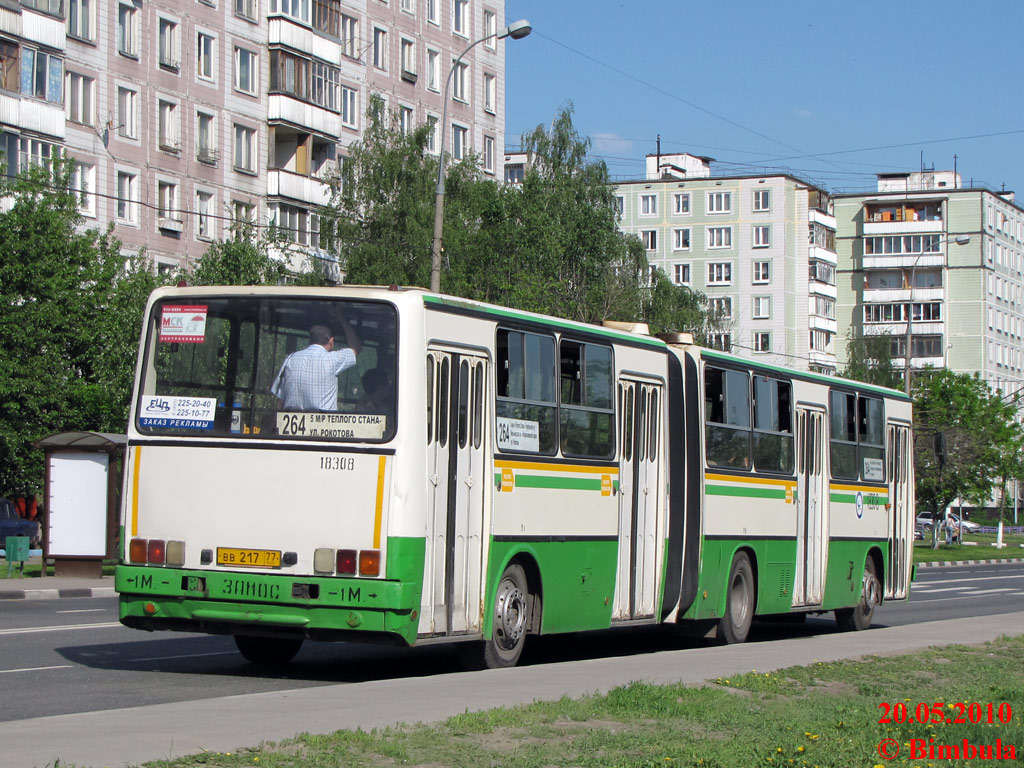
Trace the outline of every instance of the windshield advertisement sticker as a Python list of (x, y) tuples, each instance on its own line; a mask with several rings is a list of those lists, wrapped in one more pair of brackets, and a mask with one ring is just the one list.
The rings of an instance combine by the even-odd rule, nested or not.
[(883, 460), (874, 458), (865, 457), (863, 460), (863, 479), (869, 481), (883, 481), (885, 477)]
[(504, 450), (539, 452), (539, 422), (501, 417), (497, 417), (496, 422), (498, 447)]
[(380, 414), (349, 414), (326, 412), (300, 413), (278, 412), (277, 417), (277, 425), (278, 435), (326, 439), (365, 439), (378, 440), (383, 438), (387, 423), (387, 416)]
[(173, 428), (203, 430), (213, 430), (216, 404), (216, 398), (157, 396), (142, 396), (140, 405), (139, 418), (140, 426), (150, 428)]
[(208, 306), (166, 305), (162, 309), (159, 338), (161, 342), (184, 343), (203, 343), (205, 339), (205, 330), (208, 310)]

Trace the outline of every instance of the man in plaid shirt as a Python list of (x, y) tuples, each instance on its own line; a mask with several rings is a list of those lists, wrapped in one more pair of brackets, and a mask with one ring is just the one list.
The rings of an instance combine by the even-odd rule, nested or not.
[(286, 358), (271, 388), (271, 392), (279, 398), (279, 410), (296, 411), (336, 411), (338, 406), (338, 374), (354, 365), (362, 345), (354, 330), (345, 318), (338, 316), (339, 321), (345, 333), (347, 346), (336, 350), (334, 332), (325, 325), (313, 325), (310, 330), (310, 344), (307, 348), (294, 352)]

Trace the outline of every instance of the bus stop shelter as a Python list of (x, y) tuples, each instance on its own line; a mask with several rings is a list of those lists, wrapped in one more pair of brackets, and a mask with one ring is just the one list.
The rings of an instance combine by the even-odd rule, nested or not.
[(43, 557), (54, 562), (56, 576), (102, 577), (102, 562), (115, 556), (116, 539), (123, 460), (127, 439), (125, 435), (78, 431), (56, 433), (33, 444), (45, 451), (45, 516), (43, 522)]

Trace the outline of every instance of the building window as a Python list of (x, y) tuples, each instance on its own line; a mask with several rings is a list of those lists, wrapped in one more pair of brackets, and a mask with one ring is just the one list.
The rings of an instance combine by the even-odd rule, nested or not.
[(732, 320), (732, 297), (719, 297), (717, 298), (711, 298), (709, 302), (712, 318), (716, 321)]
[(137, 104), (138, 95), (134, 90), (123, 87), (118, 87), (117, 92), (118, 122), (117, 133), (122, 137), (132, 139), (138, 139)]
[(138, 59), (138, 14), (134, 5), (120, 3), (118, 9), (117, 33), (118, 37), (118, 50), (120, 54)]
[(11, 41), (0, 38), (0, 88), (15, 93), (20, 92), (20, 79), (21, 75), (20, 64), (20, 50), (18, 45)]
[(79, 211), (85, 216), (96, 217), (96, 205), (95, 184), (96, 170), (95, 165), (76, 161), (73, 167), (70, 182), (70, 189), (74, 193)]
[(257, 21), (257, 0), (234, 0), (233, 8), (235, 15), (250, 21)]
[(160, 219), (180, 221), (180, 212), (178, 206), (178, 186), (176, 183), (167, 181), (158, 181), (158, 215)]
[(21, 51), (21, 71), (20, 90), (23, 95), (37, 98), (58, 105), (63, 103), (64, 63), (62, 58), (31, 48), (23, 47)]
[(494, 12), (489, 10), (484, 10), (483, 17), (483, 33), (486, 38), (485, 46), (491, 50), (496, 50), (497, 32), (497, 27), (496, 16)]
[(691, 265), (688, 263), (678, 263), (673, 265), (673, 282), (678, 285), (690, 285), (691, 279)]
[(387, 31), (381, 28), (374, 28), (372, 44), (373, 50), (373, 66), (381, 70), (387, 71)]
[(197, 212), (196, 231), (196, 237), (205, 240), (210, 240), (214, 238), (215, 234), (215, 223), (212, 215), (214, 206), (212, 193), (203, 191), (197, 191), (196, 196), (196, 208)]
[(428, 49), (427, 54), (427, 89), (434, 91), (439, 91), (440, 77), (440, 52)]
[(727, 352), (730, 352), (732, 348), (731, 337), (731, 333), (711, 333), (708, 338), (710, 347), (716, 349)]
[(134, 172), (118, 171), (117, 176), (117, 218), (120, 222), (130, 224), (138, 224), (138, 177)]
[(180, 67), (180, 59), (178, 35), (179, 31), (177, 23), (168, 19), (159, 18), (159, 63), (162, 68), (178, 71)]
[(342, 13), (341, 20), (341, 52), (346, 56), (353, 59), (358, 58), (358, 20), (354, 17)]
[(755, 225), (753, 228), (753, 248), (763, 248), (770, 247), (770, 225)]
[(232, 223), (235, 228), (254, 225), (256, 221), (255, 212), (256, 209), (254, 204), (248, 201), (232, 200)]
[(770, 282), (770, 261), (755, 261), (753, 264), (753, 269), (752, 282), (756, 284), (764, 284)]
[(67, 34), (74, 38), (91, 41), (94, 39), (94, 15), (92, 5), (93, 0), (67, 0)]
[(461, 102), (468, 103), (467, 82), (469, 65), (464, 62), (460, 62), (455, 64), (452, 74), (452, 91), (454, 99)]
[(176, 153), (180, 150), (178, 116), (178, 104), (160, 99), (158, 105), (158, 146), (162, 150)]
[(199, 78), (212, 81), (215, 75), (214, 36), (200, 32), (197, 35), (197, 74)]
[(672, 230), (673, 234), (673, 251), (689, 251), (691, 246), (690, 229), (689, 228), (676, 228)]
[(813, 310), (813, 314), (829, 319), (835, 319), (835, 310), (836, 300), (831, 298), (820, 296), (815, 296), (815, 302)]
[(66, 95), (67, 119), (80, 124), (90, 126), (94, 125), (94, 111), (95, 79), (70, 71), (66, 75)]
[(438, 127), (438, 117), (428, 114), (427, 119), (428, 131), (426, 148), (429, 153), (436, 154), (438, 151), (437, 147)]
[(217, 157), (215, 130), (215, 120), (214, 115), (202, 112), (197, 112), (196, 132), (197, 160), (204, 163), (211, 164), (216, 163)]
[(256, 130), (236, 124), (234, 128), (234, 169), (250, 173), (256, 173), (255, 159), (256, 145)]
[(658, 234), (657, 230), (642, 230), (640, 233), (641, 240), (644, 246), (646, 251), (656, 251), (658, 243)]
[(810, 330), (809, 346), (811, 350), (827, 352), (831, 341), (831, 334), (825, 331), (817, 330)]
[(731, 262), (709, 262), (707, 265), (707, 285), (727, 285), (731, 284)]
[(414, 114), (413, 108), (404, 105), (399, 107), (399, 126), (400, 134), (407, 137), (411, 132), (413, 128)]
[(410, 75), (412, 80), (415, 83), (416, 71), (415, 43), (411, 40), (402, 38), (400, 42), (400, 64), (402, 77), (408, 80)]
[(758, 189), (753, 191), (753, 212), (766, 212), (770, 211), (770, 189)]
[(639, 214), (643, 216), (652, 216), (657, 214), (657, 196), (654, 194), (640, 194), (640, 209)]
[[(831, 285), (835, 285), (835, 266), (825, 262), (815, 260), (809, 263), (809, 279)], [(899, 278), (899, 286), (871, 286), (874, 287), (902, 287), (902, 278)]]
[(15, 173), (26, 170), (31, 167), (41, 167), (49, 171), (51, 167), (51, 162), (60, 159), (62, 150), (59, 145), (25, 136), (21, 136), (20, 141), (19, 156), (16, 166)]
[(235, 46), (235, 90), (252, 95), (256, 94), (258, 75), (258, 56), (256, 52)]
[(706, 230), (706, 248), (711, 249), (723, 249), (732, 247), (731, 237), (732, 231), (732, 227), (708, 227)]
[(673, 193), (673, 215), (688, 215), (690, 212), (690, 193)]
[(279, 13), (304, 23), (309, 23), (309, 0), (270, 0), (270, 11), (272, 14)]
[(341, 111), (343, 125), (350, 128), (358, 128), (358, 111), (357, 90), (342, 85), (341, 92), (342, 96)]
[(469, 0), (454, 0), (453, 5), (453, 19), (452, 17), (453, 32), (464, 37), (468, 37), (469, 31)]
[(468, 149), (468, 129), (457, 125), (453, 125), (452, 132), (452, 145), (453, 149), (452, 153), (454, 160), (463, 160), (466, 156)]
[(771, 316), (771, 296), (755, 296), (752, 300), (752, 315), (753, 319), (769, 319)]
[(312, 9), (312, 25), (314, 29), (335, 38), (339, 37), (340, 15), (340, 0), (313, 0)]
[(400, 6), (401, 10), (410, 14), (414, 12), (413, 0), (400, 0)]
[(731, 192), (707, 192), (707, 202), (706, 213), (713, 214), (727, 213), (731, 212)]
[(486, 173), (494, 174), (495, 152), (495, 138), (490, 136), (484, 136), (483, 167)]
[(757, 332), (753, 334), (754, 352), (759, 353), (767, 353), (771, 351), (771, 336), (770, 332)]
[(496, 110), (496, 76), (492, 74), (484, 74), (484, 110), (489, 113), (494, 114)]
[(318, 216), (303, 208), (282, 203), (277, 205), (271, 212), (271, 219), (273, 227), (287, 241), (304, 246), (319, 247), (319, 220)]

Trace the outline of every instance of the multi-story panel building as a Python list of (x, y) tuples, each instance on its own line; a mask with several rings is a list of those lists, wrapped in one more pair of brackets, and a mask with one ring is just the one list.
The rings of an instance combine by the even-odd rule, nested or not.
[[(363, 132), (370, 95), (378, 94), (404, 130), (425, 122), (434, 126), (430, 149), (439, 152), (443, 95), (451, 71), (446, 147), (456, 160), (476, 154), (486, 172), (496, 173), (504, 145), (504, 41), (496, 39), (504, 18), (504, 0), (155, 0), (151, 3), (123, 0), (99, 4), (85, 0), (25, 0), (0, 3), (0, 130), (9, 174), (60, 146), (75, 163), (74, 181), (86, 218), (101, 229), (111, 222), (127, 253), (142, 249), (167, 269), (192, 261), (239, 220), (276, 227), (304, 251), (317, 255), (320, 247), (317, 208), (328, 200), (326, 180)], [(455, 60), (471, 43), (493, 34), (455, 66)]]
[[(1018, 391), (1024, 374), (1024, 212), (1015, 202), (1013, 193), (963, 187), (959, 175), (949, 170), (879, 175), (877, 190), (871, 193), (835, 195), (835, 208), (838, 230), (840, 339), (848, 335), (888, 334), (896, 366), (906, 367), (907, 338), (910, 342), (910, 366), (947, 367), (957, 372), (980, 373), (995, 389)], [(840, 345), (839, 362), (846, 360), (845, 343)]]
[(622, 231), (638, 235), (644, 245), (652, 270), (660, 269), (674, 282), (706, 293), (720, 325), (712, 341), (716, 346), (781, 365), (829, 373), (835, 373), (834, 338), (836, 333), (835, 224), (828, 193), (790, 175), (713, 175), (710, 158), (681, 155), (648, 155), (646, 179), (617, 183), (615, 189)]

